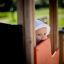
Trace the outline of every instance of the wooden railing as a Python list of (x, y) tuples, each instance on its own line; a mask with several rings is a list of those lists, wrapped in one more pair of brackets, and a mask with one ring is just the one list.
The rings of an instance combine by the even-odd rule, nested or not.
[(59, 64), (59, 49), (55, 50), (55, 51), (52, 55), (51, 52), (51, 44), (50, 39), (48, 39), (42, 42), (38, 45), (36, 46), (34, 50), (35, 50), (35, 54), (34, 52), (35, 56), (34, 57), (35, 59), (35, 63), (33, 64)]

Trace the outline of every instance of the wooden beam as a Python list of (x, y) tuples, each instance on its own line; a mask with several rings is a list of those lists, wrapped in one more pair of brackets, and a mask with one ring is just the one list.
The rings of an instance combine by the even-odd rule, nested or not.
[(49, 9), (50, 21), (50, 25), (51, 29), (50, 36), (51, 40), (52, 52), (53, 53), (57, 47), (58, 39), (58, 27), (57, 29), (58, 25), (57, 17), (58, 13), (57, 15), (58, 11), (57, 13), (57, 6), (58, 8), (57, 4), (57, 0), (49, 0)]
[(26, 50), (26, 56), (27, 64), (34, 64), (34, 44), (36, 43), (35, 39), (34, 35), (35, 37), (34, 26), (34, 11), (35, 9), (34, 0), (24, 0), (24, 27), (25, 33), (24, 34), (25, 38)]
[(59, 54), (60, 52), (59, 57), (59, 64), (63, 64), (63, 49), (64, 37), (64, 32), (60, 31), (59, 34), (59, 50), (60, 48)]
[(23, 26), (23, 36), (24, 46), (23, 44), (26, 58), (26, 64), (34, 64), (34, 47), (36, 44), (35, 37), (34, 24), (34, 14), (35, 8), (35, 4), (34, 0), (17, 0), (18, 2), (18, 12), (19, 24), (22, 24)]
[(17, 20), (18, 22), (17, 23), (21, 25), (23, 25), (23, 21), (24, 13), (24, 3), (23, 2), (25, 1), (21, 0), (17, 0), (17, 18), (18, 16)]

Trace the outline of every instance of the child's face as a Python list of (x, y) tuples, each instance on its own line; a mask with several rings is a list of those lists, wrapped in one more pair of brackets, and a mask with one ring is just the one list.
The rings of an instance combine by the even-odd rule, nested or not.
[(36, 30), (36, 40), (38, 41), (47, 39), (47, 38), (46, 34), (47, 30), (44, 26), (44, 28), (42, 28), (38, 30)]

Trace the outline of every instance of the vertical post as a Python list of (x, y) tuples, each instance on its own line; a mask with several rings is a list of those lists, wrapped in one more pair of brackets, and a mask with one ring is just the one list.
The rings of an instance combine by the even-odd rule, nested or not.
[[(23, 59), (22, 57), (23, 61), (22, 59), (23, 63), (24, 64), (26, 64), (26, 48), (24, 40), (26, 40), (24, 38), (24, 26), (23, 28), (24, 25), (23, 26), (24, 18), (24, 0), (16, 0), (17, 4), (17, 21), (19, 22), (16, 22), (20, 25), (22, 25), (22, 27), (23, 31), (22, 29), (23, 33), (22, 32), (23, 35), (21, 37), (23, 38), (23, 42), (21, 42), (23, 45), (22, 44), (23, 48)], [(22, 47), (21, 46), (21, 48), (22, 48)]]
[(18, 21), (17, 19), (18, 23), (19, 24), (23, 25), (23, 21), (24, 13), (24, 1), (22, 0), (16, 0), (17, 4), (17, 13)]
[(60, 52), (59, 57), (59, 64), (63, 64), (63, 49), (64, 37), (64, 32), (60, 31), (59, 34), (59, 50), (60, 48), (59, 54)]
[(18, 16), (19, 20), (19, 24), (22, 24), (23, 26), (23, 39), (24, 43), (23, 41), (24, 46), (23, 44), (24, 48), (24, 49), (26, 57), (26, 64), (34, 64), (34, 46), (36, 45), (35, 38), (34, 24), (34, 16), (35, 4), (34, 0), (16, 0), (19, 2), (18, 7), (19, 11), (18, 9), (18, 14), (19, 18)]
[(34, 34), (35, 36), (34, 27), (34, 8), (35, 10), (34, 0), (24, 0), (24, 29), (25, 33), (24, 34), (25, 38), (26, 50), (26, 56), (27, 64), (34, 64), (34, 43), (37, 43), (35, 41)]
[(58, 30), (57, 26), (58, 28), (57, 24), (58, 26), (57, 17), (57, 6), (58, 8), (57, 4), (57, 0), (49, 0), (49, 9), (50, 21), (51, 32), (50, 33), (51, 40), (52, 52), (53, 53), (57, 47), (57, 42), (58, 44), (57, 40), (58, 42)]

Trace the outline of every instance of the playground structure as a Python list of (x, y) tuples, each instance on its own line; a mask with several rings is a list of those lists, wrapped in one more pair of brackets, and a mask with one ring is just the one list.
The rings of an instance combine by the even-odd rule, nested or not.
[[(49, 41), (45, 41), (51, 44), (50, 45), (48, 45), (52, 47), (48, 50), (51, 51), (47, 53), (50, 55), (50, 58), (48, 56), (49, 59), (52, 58), (52, 59), (48, 61), (50, 62), (50, 63), (45, 63), (45, 62), (44, 61), (48, 62), (46, 61), (48, 60), (43, 60), (46, 58), (42, 59), (43, 58), (43, 57), (42, 53), (43, 55), (46, 51), (46, 49), (44, 53), (44, 50), (41, 50), (45, 47), (41, 47), (40, 49), (40, 46), (44, 46), (44, 44), (39, 44), (41, 45), (36, 46), (35, 36), (34, 25), (33, 27), (34, 23), (34, 16), (35, 4), (34, 0), (18, 0), (17, 3), (18, 17), (18, 21), (20, 22), (17, 22), (23, 26), (23, 34), (24, 42), (23, 40), (24, 44), (24, 48), (26, 57), (26, 63), (29, 64), (35, 64), (33, 63), (37, 64), (48, 64), (52, 63), (50, 64), (63, 64), (63, 60), (64, 56), (63, 57), (64, 52), (63, 51), (63, 46), (64, 48), (63, 44), (64, 40), (63, 42), (64, 38), (63, 39), (64, 35), (60, 35), (62, 34), (61, 33), (63, 34), (64, 33), (64, 32), (62, 33), (63, 32), (59, 32), (58, 29), (58, 25), (57, 27), (58, 22), (57, 17), (58, 13), (57, 15), (58, 10), (57, 9), (58, 7), (57, 0), (49, 0), (49, 11), (50, 25), (51, 29), (50, 36), (50, 43)], [(58, 62), (55, 62), (55, 58), (56, 60)], [(57, 50), (55, 49), (60, 48)], [(39, 49), (38, 51), (36, 50)], [(59, 35), (59, 39), (58, 37)], [(34, 50), (35, 47), (35, 51)], [(33, 53), (35, 52), (35, 54)], [(42, 54), (42, 58), (41, 57)], [(43, 62), (44, 62), (44, 63), (41, 63)]]
[[(49, 12), (50, 14), (49, 15), (50, 15), (50, 26), (51, 26), (51, 34), (50, 34), (50, 38), (48, 38), (47, 40), (39, 44), (39, 45), (36, 46), (36, 41), (35, 41), (35, 31), (34, 31), (34, 10), (35, 10), (35, 3), (34, 0), (17, 0), (17, 11), (18, 11), (18, 14), (17, 15), (18, 15), (18, 24), (20, 24), (21, 25), (21, 27), (17, 25), (16, 27), (15, 25), (6, 25), (5, 24), (3, 25), (3, 24), (0, 24), (0, 27), (1, 27), (0, 31), (1, 30), (0, 32), (2, 32), (0, 34), (2, 33), (3, 35), (1, 35), (1, 41), (3, 41), (4, 42), (4, 47), (2, 43), (2, 48), (4, 48), (3, 51), (7, 50), (8, 53), (8, 56), (10, 56), (10, 58), (13, 58), (11, 59), (10, 60), (8, 59), (7, 63), (9, 61), (9, 63), (8, 64), (11, 62), (11, 64), (12, 64), (13, 61), (16, 62), (15, 64), (22, 64), (22, 62), (21, 61), (24, 61), (25, 63), (23, 63), (23, 64), (63, 64), (64, 63), (64, 50), (63, 50), (63, 47), (64, 47), (63, 41), (64, 42), (64, 35), (63, 34), (64, 34), (64, 31), (60, 31), (60, 32), (58, 32), (58, 28), (57, 28), (57, 25), (58, 23), (57, 23), (57, 0), (49, 0), (49, 3), (50, 3), (50, 7), (49, 7), (49, 10), (50, 12)], [(6, 39), (5, 42), (3, 40), (2, 36), (7, 36), (7, 38), (6, 37), (4, 39)], [(3, 57), (5, 57), (6, 60), (7, 53), (5, 55), (4, 54), (2, 55)], [(8, 48), (6, 48), (7, 46), (6, 44), (8, 44), (9, 45)], [(58, 42), (58, 36), (59, 36), (59, 42)], [(10, 48), (10, 50), (7, 50), (8, 48)], [(12, 38), (9, 37), (12, 36)], [(14, 58), (16, 61), (14, 61)], [(10, 42), (7, 41), (9, 40)], [(22, 36), (21, 34), (23, 34)], [(7, 38), (9, 39), (7, 40)], [(5, 42), (7, 43), (5, 44)], [(57, 45), (59, 45), (58, 47)], [(11, 48), (13, 48), (12, 50)], [(13, 52), (15, 53), (13, 54)], [(10, 55), (9, 53), (11, 53)], [(9, 57), (7, 57), (7, 58), (9, 58)], [(8, 37), (7, 34), (8, 34)], [(5, 52), (2, 52), (5, 53)], [(2, 27), (4, 27), (2, 28)], [(4, 29), (4, 28), (6, 28)], [(17, 32), (17, 31), (19, 31)], [(22, 32), (22, 31), (24, 31)], [(5, 32), (7, 32), (5, 33)], [(21, 36), (19, 37), (19, 36)], [(19, 41), (21, 41), (19, 42)], [(16, 47), (14, 48), (14, 47)], [(21, 51), (23, 51), (21, 52)], [(16, 57), (16, 56), (18, 56)], [(21, 59), (21, 58), (23, 58)], [(16, 29), (15, 28), (16, 28)], [(20, 29), (19, 29), (20, 28)], [(6, 30), (5, 30), (6, 29)], [(8, 33), (9, 33), (9, 34)], [(12, 34), (12, 35), (11, 35)], [(10, 35), (10, 36), (9, 35)], [(17, 36), (16, 35), (17, 35)], [(6, 46), (5, 45), (6, 45)], [(11, 50), (11, 51), (10, 51)], [(2, 54), (2, 53), (1, 53)], [(4, 56), (3, 55), (4, 55)], [(1, 57), (2, 58), (2, 57)], [(18, 58), (17, 58), (18, 57)], [(20, 58), (19, 57), (20, 57)], [(12, 60), (12, 61), (11, 61)]]
[(50, 39), (45, 40), (47, 41), (42, 42), (37, 46), (35, 48), (35, 63), (33, 64), (59, 64), (59, 49), (57, 49), (52, 55), (51, 50), (51, 46)]
[[(25, 51), (25, 48), (23, 47), (24, 45), (23, 40), (23, 36), (22, 38), (23, 34), (22, 29), (22, 25), (13, 25), (2, 23), (0, 23), (0, 55), (1, 63), (5, 63), (4, 62), (8, 64), (10, 63), (19, 64), (26, 64), (25, 60), (26, 61)], [(60, 61), (60, 62), (64, 62), (64, 55), (63, 57), (64, 53), (63, 48), (64, 50), (63, 45), (63, 34), (64, 34), (61, 30), (60, 32), (60, 35), (59, 35), (62, 40), (60, 40), (60, 48), (55, 50), (53, 54), (51, 52), (51, 43), (49, 38), (43, 42), (42, 42), (33, 48), (34, 52), (34, 64), (44, 64), (42, 63), (47, 64), (59, 64), (59, 59)]]

